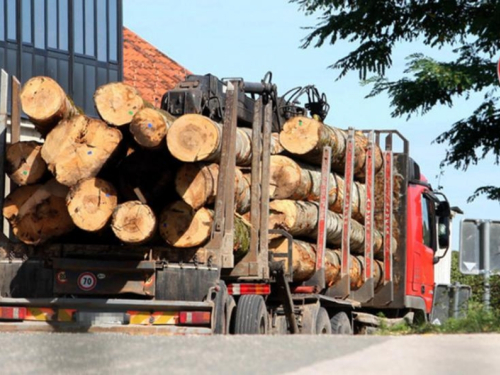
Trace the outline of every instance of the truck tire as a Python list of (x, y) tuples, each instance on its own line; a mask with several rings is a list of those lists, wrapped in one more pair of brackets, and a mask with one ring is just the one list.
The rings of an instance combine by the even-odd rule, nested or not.
[(331, 327), (331, 332), (334, 334), (352, 335), (353, 333), (350, 320), (348, 316), (345, 312), (339, 312), (332, 317), (330, 321)]
[(318, 311), (318, 313), (316, 321), (316, 334), (320, 335), (323, 334), (331, 334), (332, 332), (332, 327), (330, 319), (328, 313), (325, 308), (321, 307)]
[(235, 334), (267, 334), (269, 327), (268, 314), (263, 296), (258, 295), (242, 295), (237, 304), (235, 323)]

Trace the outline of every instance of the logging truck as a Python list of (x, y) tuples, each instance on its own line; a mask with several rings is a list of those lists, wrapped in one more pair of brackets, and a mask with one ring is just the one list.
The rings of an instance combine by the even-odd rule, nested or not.
[[(5, 159), (0, 165), (0, 186), (7, 186), (6, 175), (10, 177), (12, 191), (0, 194), (4, 217), (10, 222), (0, 243), (0, 330), (81, 331), (102, 331), (168, 334), (331, 334), (363, 333), (380, 324), (380, 312), (390, 321), (411, 318), (412, 313), (428, 320), (436, 303), (434, 268), (449, 246), (452, 210), (445, 196), (433, 190), (410, 155), (409, 142), (396, 130), (355, 131), (329, 127), (324, 121), (329, 106), (314, 87), (297, 88), (280, 97), (269, 75), (256, 84), (238, 79), (221, 80), (210, 76), (191, 76), (164, 95), (160, 110), (143, 101), (134, 89), (118, 82), (98, 89), (94, 99), (102, 120), (84, 117), (52, 80), (45, 77), (31, 80), (21, 89), (13, 83), (10, 117), (11, 137), (8, 143), (5, 75), (1, 93), (0, 153)], [(19, 140), (20, 100), (23, 110), (45, 138), (43, 144)], [(303, 108), (297, 104), (298, 97), (306, 93), (309, 99)]]

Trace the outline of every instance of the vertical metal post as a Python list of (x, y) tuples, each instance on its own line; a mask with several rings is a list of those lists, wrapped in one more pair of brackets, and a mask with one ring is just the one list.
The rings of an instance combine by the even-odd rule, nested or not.
[[(2, 69), (0, 73), (0, 155), (5, 155), (6, 149), (6, 138), (7, 116), (8, 83), (8, 75), (6, 71)], [(4, 202), (5, 184), (5, 175), (4, 164), (2, 161), (0, 164), (0, 207), (3, 207)], [(0, 221), (0, 233), (3, 233), (4, 225), (4, 221), (3, 217)]]
[(480, 237), (481, 245), (483, 252), (483, 265), (484, 287), (483, 302), (485, 310), (489, 311), (490, 309), (490, 252), (490, 231), (491, 223), (489, 220), (485, 220), (480, 227)]
[(316, 252), (316, 258), (315, 273), (312, 278), (305, 283), (305, 285), (314, 286), (319, 290), (317, 291), (324, 289), (326, 285), (324, 263), (325, 265), (326, 239), (326, 224), (328, 209), (328, 203), (330, 186), (329, 181), (331, 166), (331, 159), (332, 151), (331, 147), (327, 146), (323, 148), (323, 151), (321, 173), (320, 196), (318, 215), (318, 228)]
[(259, 257), (261, 261), (258, 263), (267, 265), (258, 270), (259, 274), (262, 272), (261, 277), (265, 278), (269, 277), (268, 256), (269, 232), (265, 229), (268, 228), (269, 216), (269, 202), (270, 196), (268, 187), (270, 184), (270, 159), (271, 141), (273, 112), (273, 104), (271, 100), (268, 100), (263, 109), (264, 120), (263, 118), (262, 141), (261, 172), (261, 185), (263, 188), (261, 189), (260, 228), (260, 234)]
[(207, 254), (210, 259), (215, 260), (215, 265), (221, 268), (233, 268), (234, 264), (234, 202), (236, 158), (235, 154), (236, 142), (237, 120), (237, 111), (239, 88), (239, 81), (228, 81), (226, 108), (226, 112), (223, 125), (221, 155), (217, 188), (218, 193), (215, 202), (214, 224), (212, 230), (211, 240), (206, 246)]
[(337, 298), (347, 298), (351, 294), (349, 273), (351, 264), (350, 263), (350, 236), (351, 226), (353, 179), (354, 177), (354, 160), (355, 146), (354, 137), (355, 133), (353, 128), (349, 128), (346, 143), (345, 169), (344, 178), (345, 179), (343, 195), (344, 199), (341, 248), (341, 276), (337, 284), (328, 290), (328, 295)]
[(383, 236), (384, 240), (383, 244), (384, 252), (384, 280), (386, 283), (392, 281), (393, 274), (392, 269), (392, 227), (393, 195), (393, 155), (391, 150), (389, 150), (384, 152), (385, 163), (384, 168), (385, 179), (384, 184), (384, 232)]
[(375, 230), (374, 225), (374, 206), (375, 202), (374, 195), (375, 170), (374, 166), (375, 140), (374, 132), (370, 131), (367, 135), (368, 141), (366, 152), (365, 173), (366, 198), (365, 221), (365, 235), (364, 254), (365, 264), (364, 271), (362, 276), (364, 281), (363, 285), (357, 290), (351, 292), (351, 298), (362, 303), (366, 303), (370, 301), (374, 298), (375, 286), (373, 278), (373, 231)]
[(14, 76), (12, 76), (12, 100), (11, 98), (12, 103), (11, 124), (11, 144), (14, 143), (19, 142), (21, 137), (21, 112), (20, 91), (21, 89), (19, 80)]

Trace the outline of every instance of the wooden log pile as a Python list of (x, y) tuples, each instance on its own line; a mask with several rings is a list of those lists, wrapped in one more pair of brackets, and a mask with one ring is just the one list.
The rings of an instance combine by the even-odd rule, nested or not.
[[(20, 142), (8, 146), (6, 160), (10, 178), (19, 186), (6, 199), (3, 212), (19, 240), (28, 244), (38, 245), (74, 231), (91, 234), (110, 233), (116, 243), (162, 245), (186, 251), (206, 245), (212, 233), (221, 153), (222, 125), (198, 114), (189, 114), (176, 118), (144, 101), (134, 88), (122, 83), (111, 83), (98, 88), (94, 96), (100, 119), (87, 117), (78, 110), (55, 81), (46, 77), (35, 77), (26, 83), (21, 94), (22, 107), (44, 138), (44, 143)], [(293, 235), (293, 280), (298, 283), (309, 279), (314, 273), (321, 175), (319, 167), (323, 148), (327, 144), (333, 148), (333, 164), (329, 179), (327, 226), (326, 279), (329, 286), (334, 285), (339, 279), (344, 197), (344, 171), (346, 132), (306, 117), (295, 117), (286, 122), (281, 133), (272, 134), (270, 180), (270, 206), (269, 229), (284, 229)], [(252, 130), (238, 126), (236, 136), (235, 209), (234, 251), (237, 262), (248, 252), (250, 240), (249, 216), (251, 197)], [(352, 195), (350, 276), (352, 289), (358, 289), (362, 284), (366, 191), (364, 183), (367, 139), (358, 132), (355, 138), (355, 180)], [(271, 236), (269, 247), (271, 252), (286, 252), (288, 241), (278, 236)], [(374, 253), (379, 254), (384, 243), (379, 227), (374, 233)], [(382, 264), (378, 259), (374, 264), (376, 286), (382, 279)], [(377, 147), (375, 163), (378, 172), (382, 166), (382, 154)], [(100, 240), (109, 239), (103, 235)]]

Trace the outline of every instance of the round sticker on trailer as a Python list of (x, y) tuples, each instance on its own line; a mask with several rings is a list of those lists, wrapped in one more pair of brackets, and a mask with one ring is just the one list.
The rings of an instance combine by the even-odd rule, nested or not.
[(82, 290), (85, 291), (89, 291), (95, 288), (97, 284), (97, 280), (96, 276), (92, 273), (88, 272), (83, 272), (85, 273), (80, 274), (77, 280), (78, 287)]

